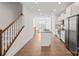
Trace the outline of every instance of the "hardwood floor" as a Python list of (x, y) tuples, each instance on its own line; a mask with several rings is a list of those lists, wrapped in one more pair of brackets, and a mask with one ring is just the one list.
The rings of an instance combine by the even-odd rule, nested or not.
[(41, 33), (37, 33), (33, 38), (33, 39), (28, 42), (18, 53), (17, 52), (15, 56), (72, 56), (72, 54), (67, 50), (62, 42), (53, 35), (52, 36), (51, 46), (49, 47), (42, 47), (40, 46), (41, 40)]

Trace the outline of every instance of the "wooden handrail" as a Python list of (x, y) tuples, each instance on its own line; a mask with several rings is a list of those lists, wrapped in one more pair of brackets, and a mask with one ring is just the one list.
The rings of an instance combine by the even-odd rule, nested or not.
[(19, 17), (23, 15), (22, 12), (12, 23), (5, 28), (2, 32), (3, 32), (10, 27), (13, 23), (17, 21)]
[(18, 19), (24, 14), (21, 13), (14, 21), (3, 30), (0, 30), (0, 56), (5, 55), (12, 45), (20, 33), (24, 27), (24, 25), (22, 23), (22, 19)]
[(4, 56), (10, 48), (15, 41), (18, 36), (24, 27), (25, 26), (23, 26), (18, 33), (14, 38), (14, 39), (8, 48), (6, 52), (5, 50), (5, 53), (2, 55)]

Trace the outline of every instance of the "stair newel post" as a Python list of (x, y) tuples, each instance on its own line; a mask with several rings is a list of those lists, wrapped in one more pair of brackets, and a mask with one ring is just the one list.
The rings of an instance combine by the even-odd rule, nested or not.
[(2, 56), (2, 30), (0, 28), (0, 56)]

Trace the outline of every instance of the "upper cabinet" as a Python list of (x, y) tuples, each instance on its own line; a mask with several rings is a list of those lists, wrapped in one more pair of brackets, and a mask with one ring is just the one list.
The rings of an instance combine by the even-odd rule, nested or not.
[(74, 15), (79, 14), (79, 2), (75, 2), (77, 3), (72, 4), (72, 15)]
[(66, 12), (64, 11), (60, 16), (60, 17), (62, 21), (65, 17)]
[(79, 2), (76, 2), (72, 4), (67, 7), (65, 11), (62, 12), (64, 13), (61, 13), (59, 17), (61, 20), (74, 15), (79, 14)]
[(66, 14), (65, 10), (58, 18), (58, 21), (60, 21), (64, 20)]
[(66, 13), (65, 18), (71, 16), (72, 12), (72, 6), (71, 5), (67, 8), (66, 9)]
[(66, 20), (66, 18), (74, 15), (79, 14), (79, 2), (76, 2), (70, 5), (61, 13), (56, 22), (56, 25), (61, 25), (63, 23), (60, 21)]

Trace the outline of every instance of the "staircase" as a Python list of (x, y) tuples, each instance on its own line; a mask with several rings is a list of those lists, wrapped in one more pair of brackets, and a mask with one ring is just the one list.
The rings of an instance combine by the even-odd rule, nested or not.
[(15, 41), (18, 36), (24, 27), (23, 22), (23, 20), (21, 19), (23, 15), (22, 12), (11, 24), (4, 29), (5, 30), (0, 29), (0, 56), (5, 56), (5, 55)]

